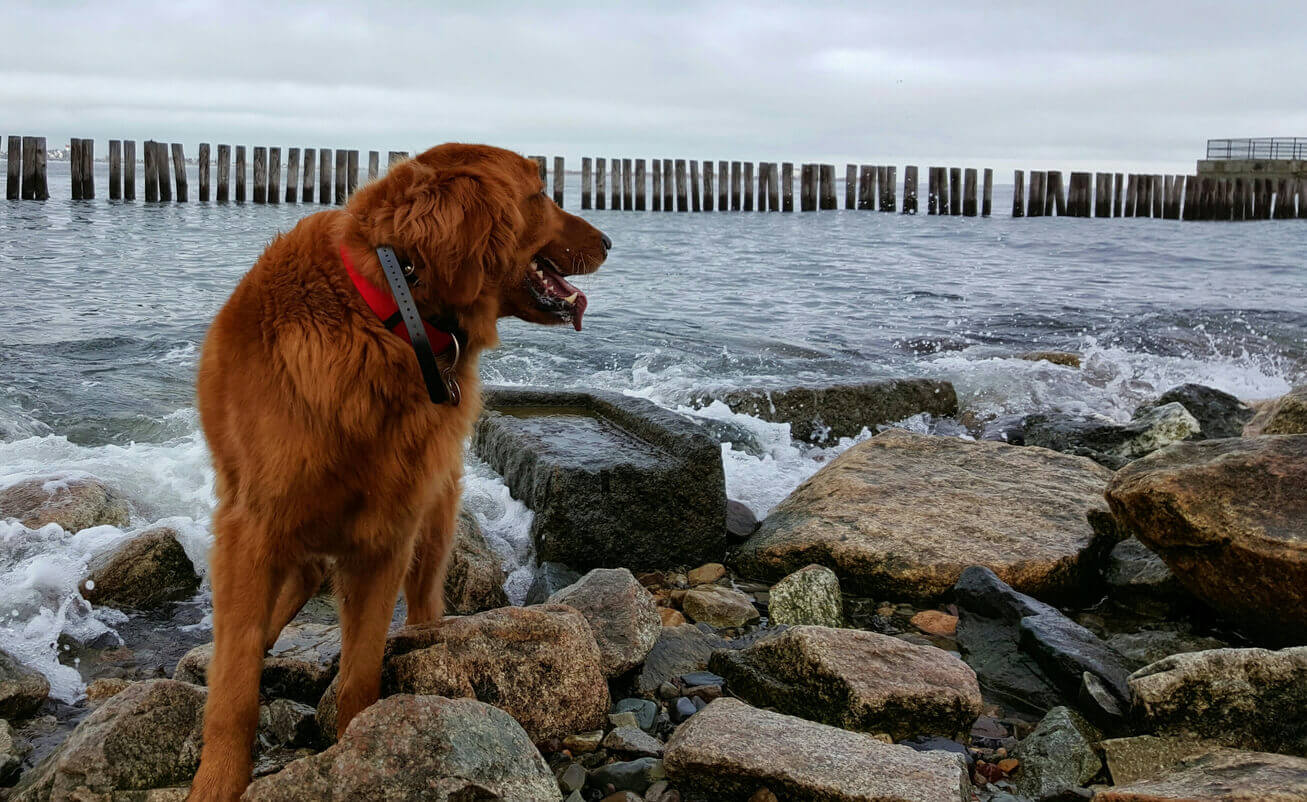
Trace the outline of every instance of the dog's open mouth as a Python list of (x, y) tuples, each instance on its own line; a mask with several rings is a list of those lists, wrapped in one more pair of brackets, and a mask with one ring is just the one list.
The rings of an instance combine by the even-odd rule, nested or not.
[(527, 273), (526, 283), (540, 309), (553, 315), (563, 322), (570, 321), (578, 332), (582, 329), (582, 318), (587, 305), (586, 295), (566, 280), (554, 263), (544, 256), (538, 255), (533, 259)]

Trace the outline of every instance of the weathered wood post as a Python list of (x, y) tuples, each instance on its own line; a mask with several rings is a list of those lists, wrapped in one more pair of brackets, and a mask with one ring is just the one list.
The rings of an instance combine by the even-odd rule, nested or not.
[(918, 211), (918, 168), (914, 165), (905, 166), (903, 205), (903, 213), (915, 215)]
[[(662, 160), (652, 158), (650, 167), (651, 187), (649, 208), (653, 211), (661, 211), (663, 200), (663, 179)], [(637, 185), (639, 182), (640, 168), (637, 162)], [(642, 209), (641, 205), (637, 197), (637, 209)], [(668, 182), (672, 178), (668, 176)]]
[(1074, 211), (1071, 212), (1073, 216), (1087, 218), (1092, 215), (1093, 196), (1091, 189), (1091, 173), (1085, 172), (1073, 172), (1071, 176), (1072, 186), (1075, 187), (1076, 201)]
[(977, 216), (977, 192), (978, 174), (976, 168), (966, 168), (964, 172), (964, 188), (963, 215), (969, 217), (973, 217)]
[(595, 157), (594, 190), (594, 208), (598, 210), (602, 210), (606, 209), (606, 196), (607, 162), (606, 158), (602, 157)]
[(332, 202), (332, 150), (328, 148), (318, 148), (318, 204), (327, 205)]
[(928, 167), (928, 216), (934, 216), (939, 214), (940, 168), (936, 167)]
[(1259, 194), (1258, 203), (1260, 210), (1259, 217), (1263, 220), (1271, 220), (1273, 217), (1273, 185), (1270, 179), (1262, 179), (1262, 188)]
[(200, 143), (197, 155), (197, 177), (200, 202), (209, 202), (211, 195), (211, 183), (210, 179), (211, 173), (211, 147), (209, 143)]
[(664, 180), (663, 187), (662, 209), (666, 212), (673, 212), (673, 192), (674, 188), (673, 183), (673, 161), (665, 158), (662, 162), (662, 171)]
[(22, 170), (23, 159), (22, 148), (22, 137), (15, 135), (9, 135), (7, 142), (7, 161), (6, 200), (21, 200)]
[(565, 157), (558, 156), (554, 158), (553, 198), (555, 203), (561, 208), (564, 204), (566, 171), (565, 166)]
[(939, 167), (938, 190), (938, 214), (947, 216), (951, 214), (952, 206), (956, 204), (960, 199), (955, 195), (951, 195), (949, 179), (949, 168)]
[(862, 210), (871, 210), (875, 208), (874, 203), (876, 188), (876, 166), (863, 164), (860, 168), (858, 177), (857, 196), (857, 209)]
[(782, 212), (793, 212), (794, 208), (794, 168), (793, 163), (786, 162), (782, 164), (781, 190), (782, 198)]
[(778, 164), (773, 162), (767, 164), (768, 182), (768, 210), (771, 212), (777, 212), (781, 211), (780, 191), (780, 182)]
[[(639, 211), (646, 211), (646, 159), (636, 159), (634, 163), (635, 199), (634, 210)], [(656, 179), (660, 184), (661, 167), (659, 160), (653, 160)], [(655, 203), (661, 203), (661, 188), (659, 184), (655, 192)]]
[(957, 216), (962, 215), (962, 197), (961, 193), (962, 185), (962, 172), (961, 168), (950, 168), (949, 175), (950, 215)]
[(20, 189), (20, 199), (25, 200), (31, 200), (35, 198), (35, 192), (36, 178), (35, 174), (36, 162), (36, 137), (23, 136), (21, 142), (22, 152), (20, 163), (22, 170), (22, 177)]
[[(1236, 177), (1233, 182), (1232, 190), (1231, 213), (1231, 219), (1234, 221), (1242, 221), (1246, 220), (1246, 198), (1245, 181), (1243, 177)], [(1168, 184), (1173, 183), (1173, 176), (1167, 176)], [(1167, 212), (1169, 218), (1170, 214), (1169, 202)], [(1170, 200), (1170, 195), (1168, 192), (1168, 203)]]
[(878, 173), (878, 181), (881, 195), (884, 199), (883, 211), (893, 213), (897, 211), (897, 167), (893, 165), (882, 166)]
[(743, 196), (742, 211), (752, 211), (754, 198), (753, 185), (753, 168), (754, 166), (752, 162), (744, 162), (742, 166), (743, 170), (742, 180), (743, 186)]
[(685, 212), (689, 210), (687, 188), (686, 159), (675, 159), (676, 199), (676, 208), (678, 212)]
[(702, 208), (699, 166), (699, 160), (689, 160), (689, 183), (691, 198), (691, 210), (694, 212), (700, 212)]
[(1150, 185), (1152, 196), (1152, 213), (1154, 218), (1162, 218), (1164, 215), (1164, 188), (1162, 175), (1151, 175)]
[(715, 169), (713, 160), (705, 160), (702, 164), (702, 199), (703, 211), (708, 212), (714, 211), (714, 202), (715, 198), (714, 187), (714, 171)]
[(609, 206), (613, 210), (621, 210), (621, 160), (617, 158), (610, 159), (611, 173), (610, 193), (611, 197)]
[(730, 162), (731, 198), (731, 203), (730, 207), (731, 211), (740, 211), (742, 198), (742, 164), (739, 160)]
[(388, 155), (387, 168), (388, 170), (396, 164), (407, 159), (408, 155), (406, 151), (388, 151)]
[(347, 185), (348, 159), (349, 151), (337, 149), (335, 153), (335, 184), (334, 201), (336, 205), (343, 205), (347, 202), (348, 192)]
[(1136, 213), (1138, 194), (1138, 176), (1135, 174), (1129, 174), (1127, 180), (1124, 215), (1126, 217), (1135, 217)]
[(253, 203), (258, 204), (265, 204), (267, 197), (267, 149), (263, 146), (254, 146), (253, 151)]
[(992, 213), (993, 179), (993, 172), (992, 168), (984, 168), (983, 177), (982, 204), (982, 217), (990, 217)]
[(71, 200), (82, 200), (82, 174), (83, 164), (81, 152), (82, 148), (82, 138), (71, 138), (69, 144), (68, 157), (70, 176)]
[(227, 203), (230, 199), (231, 146), (219, 143), (216, 150), (217, 185), (215, 199), (218, 203)]
[(1307, 176), (1297, 181), (1298, 219), (1307, 219)]
[(1188, 176), (1182, 176), (1177, 179), (1178, 184), (1182, 183), (1183, 185), (1179, 190), (1183, 199), (1181, 215), (1181, 219), (1186, 221), (1194, 219), (1195, 209), (1194, 195), (1195, 191), (1195, 182)]
[(1025, 208), (1025, 178), (1023, 170), (1014, 170), (1014, 186), (1012, 218), (1020, 218), (1024, 216)]
[(1063, 179), (1063, 173), (1059, 171), (1051, 171), (1047, 174), (1048, 185), (1048, 195), (1046, 199), (1045, 212), (1046, 216), (1051, 216), (1055, 210), (1058, 217), (1067, 216), (1067, 207), (1066, 190)]
[[(31, 160), (32, 167), (30, 172), (33, 186), (33, 195), (32, 199), (42, 201), (49, 199), (49, 193), (47, 175), (47, 142), (45, 137), (33, 137), (33, 152)], [(24, 170), (27, 170), (28, 159), (24, 157)]]
[(315, 181), (317, 152), (315, 148), (305, 147), (303, 151), (302, 186), (300, 199), (302, 203), (313, 203), (315, 199)]
[(1111, 173), (1097, 172), (1095, 176), (1095, 185), (1094, 216), (1098, 218), (1106, 218), (1111, 216)]
[(1029, 177), (1029, 193), (1027, 207), (1027, 217), (1043, 217), (1046, 197), (1046, 173), (1042, 171), (1031, 171)]
[(186, 162), (182, 143), (171, 143), (171, 151), (175, 182), (177, 202), (188, 202), (188, 178), (186, 170)]
[(548, 188), (547, 175), (547, 161), (545, 156), (539, 155), (527, 157), (529, 158), (537, 163), (539, 177), (541, 182), (544, 187)]
[(234, 198), (236, 203), (244, 203), (246, 199), (246, 146), (239, 145), (235, 147), (234, 166), (235, 175), (234, 182)]
[(91, 199), (95, 198), (94, 173), (94, 139), (84, 138), (82, 142), (81, 156), (82, 164), (82, 199)]
[(1294, 207), (1294, 194), (1291, 188), (1297, 183), (1288, 179), (1280, 178), (1277, 185), (1275, 215), (1275, 219), (1288, 219), (1296, 217), (1296, 211)]
[(301, 152), (299, 147), (288, 147), (287, 154), (286, 189), (285, 196), (285, 203), (295, 203), (299, 197), (300, 167)]
[(1150, 176), (1142, 174), (1137, 176), (1136, 189), (1137, 193), (1135, 199), (1135, 216), (1140, 217), (1149, 217), (1151, 212), (1150, 183)]
[(633, 208), (632, 187), (633, 176), (631, 159), (623, 159), (623, 209), (630, 212)]
[(834, 210), (838, 208), (837, 204), (835, 186), (835, 169), (833, 164), (820, 164), (819, 169), (819, 190), (820, 194), (819, 205), (822, 210)]
[(592, 208), (592, 161), (591, 157), (582, 157), (581, 166), (581, 210), (588, 210)]
[(346, 169), (346, 194), (347, 198), (352, 196), (356, 191), (358, 184), (359, 162), (360, 152), (357, 150), (347, 150)]
[(884, 212), (889, 210), (887, 198), (890, 193), (890, 187), (889, 168), (885, 165), (879, 165), (875, 167), (875, 173), (876, 191), (875, 195), (874, 208), (879, 211)]
[(159, 183), (159, 198), (161, 202), (168, 202), (172, 200), (172, 190), (170, 182), (169, 153), (167, 144), (162, 142), (155, 142), (156, 156), (156, 163), (158, 167)]
[(268, 160), (268, 187), (267, 202), (271, 204), (280, 204), (281, 152), (281, 147), (269, 147)]
[(858, 208), (858, 167), (853, 164), (846, 164), (845, 183), (845, 210), (851, 210)]
[(801, 189), (801, 212), (817, 211), (817, 194), (816, 183), (817, 165), (810, 163), (806, 163), (801, 166), (801, 175), (800, 179)]
[(377, 179), (379, 175), (379, 151), (371, 150), (368, 153), (368, 160), (367, 177), (369, 182)]
[(718, 211), (725, 212), (729, 210), (729, 163), (721, 159), (718, 163)]

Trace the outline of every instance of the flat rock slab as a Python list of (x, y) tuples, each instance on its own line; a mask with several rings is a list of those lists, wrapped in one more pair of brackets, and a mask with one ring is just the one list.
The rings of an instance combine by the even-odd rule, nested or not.
[[(333, 678), (341, 648), (339, 626), (309, 622), (293, 622), (284, 628), (279, 637), (264, 659), (260, 685), (262, 693), (269, 698), (288, 698), (305, 704), (316, 705)], [(198, 685), (207, 685), (207, 669), (213, 656), (213, 642), (193, 648), (181, 658), (174, 672), (174, 679)]]
[(1185, 761), (1173, 772), (1158, 778), (1140, 780), (1100, 791), (1092, 798), (1097, 802), (1301, 802), (1307, 799), (1307, 759), (1277, 754), (1231, 750), (1223, 750)]
[(864, 428), (875, 431), (878, 426), (893, 423), (920, 413), (928, 413), (939, 418), (957, 415), (958, 406), (955, 388), (947, 381), (924, 379), (889, 379), (854, 385), (733, 390), (720, 393), (704, 393), (697, 399), (701, 404), (721, 399), (733, 412), (751, 415), (771, 422), (789, 423), (793, 439), (829, 444), (843, 437), (856, 437)]
[(1098, 747), (1103, 754), (1113, 784), (1120, 786), (1143, 780), (1156, 779), (1172, 773), (1186, 762), (1212, 753), (1230, 750), (1215, 743), (1187, 738), (1144, 735), (1107, 739), (1099, 742)]
[(888, 733), (897, 741), (916, 735), (949, 735), (968, 730), (980, 711), (982, 702), (976, 675), (965, 663), (939, 648), (911, 644), (897, 638), (866, 631), (804, 625), (794, 627), (740, 651), (722, 650), (714, 653), (709, 667), (725, 678), (732, 693), (753, 704), (838, 727), (871, 733)]
[(1307, 636), (1307, 435), (1283, 435), (1177, 444), (1120, 470), (1107, 488), (1107, 500), (1120, 525), (1160, 556), (1187, 590), (1225, 615), (1276, 643), (1301, 643)]
[(1097, 571), (1098, 559), (1116, 542), (1115, 530), (1102, 495), (1112, 473), (1087, 459), (1046, 450), (889, 430), (846, 451), (802, 484), (774, 510), (735, 556), (736, 567), (742, 575), (775, 580), (815, 562), (835, 570), (845, 591), (881, 598), (935, 601), (945, 594), (968, 565), (986, 565), (1017, 590), (1050, 600), (1078, 596)]
[(745, 800), (763, 785), (780, 799), (831, 802), (960, 802), (969, 798), (970, 786), (964, 761), (956, 755), (943, 752), (918, 752), (909, 747), (884, 743), (869, 736), (780, 714), (762, 711), (734, 699), (717, 699), (678, 728), (667, 744), (663, 765), (675, 785)]
[(67, 479), (55, 476), (25, 480), (0, 490), (0, 518), (14, 518), (28, 528), (36, 529), (53, 522), (71, 533), (95, 526), (104, 525), (124, 526), (129, 520), (129, 511), (126, 502), (114, 494), (99, 480), (92, 478)]
[(473, 441), (474, 450), (503, 477), (513, 494), (535, 512), (531, 529), (540, 559), (584, 569), (599, 567), (660, 568), (719, 560), (725, 552), (726, 496), (719, 444), (693, 423), (646, 400), (602, 392), (563, 392), (525, 388), (486, 391), (486, 410), (478, 422)]

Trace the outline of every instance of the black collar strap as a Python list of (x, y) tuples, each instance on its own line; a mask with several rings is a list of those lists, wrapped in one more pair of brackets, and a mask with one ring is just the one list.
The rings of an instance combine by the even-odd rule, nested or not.
[(401, 264), (393, 248), (386, 246), (376, 247), (376, 253), (417, 358), (431, 401), (436, 404), (449, 403), (456, 407), (461, 399), (460, 389), (454, 371), (461, 354), (461, 346), (458, 331), (445, 331), (452, 343), (454, 355), (447, 369), (440, 366), (427, 333), (428, 324), (421, 317), (409, 288), (409, 282), (412, 272), (411, 265), (407, 270)]

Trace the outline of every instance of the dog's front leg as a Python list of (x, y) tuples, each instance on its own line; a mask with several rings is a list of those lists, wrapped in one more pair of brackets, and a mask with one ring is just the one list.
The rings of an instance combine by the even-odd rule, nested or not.
[(444, 587), (448, 560), (455, 536), (456, 524), (460, 496), (457, 482), (453, 482), (453, 490), (441, 497), (428, 513), (419, 531), (413, 559), (404, 581), (404, 590), (407, 608), (406, 625), (417, 625), (440, 621), (444, 608)]

